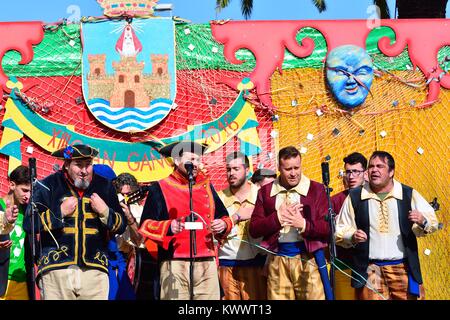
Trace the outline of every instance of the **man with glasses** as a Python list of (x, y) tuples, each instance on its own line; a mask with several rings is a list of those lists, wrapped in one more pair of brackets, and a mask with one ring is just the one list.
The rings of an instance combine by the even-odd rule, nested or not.
[[(343, 182), (345, 190), (335, 195), (331, 198), (333, 209), (336, 214), (339, 214), (341, 208), (351, 189), (361, 186), (367, 178), (367, 174), (366, 170), (367, 166), (367, 159), (360, 153), (354, 152), (343, 158), (345, 173), (344, 171)], [(336, 300), (355, 300), (355, 290), (351, 287), (350, 278), (350, 271), (349, 267), (351, 263), (351, 250), (336, 246), (337, 260), (336, 260), (337, 268), (337, 272), (335, 272), (335, 296)]]
[(275, 180), (277, 176), (276, 172), (270, 169), (264, 168), (260, 168), (262, 169), (257, 169), (253, 174), (251, 178), (251, 182), (256, 185), (260, 187), (270, 183)]

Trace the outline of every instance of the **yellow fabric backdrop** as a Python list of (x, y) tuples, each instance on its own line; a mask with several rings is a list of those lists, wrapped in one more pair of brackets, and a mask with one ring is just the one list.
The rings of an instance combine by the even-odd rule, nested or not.
[[(282, 75), (275, 73), (271, 79), (273, 103), (279, 108), (276, 113), (280, 119), (274, 123), (274, 128), (279, 131), (277, 149), (290, 145), (306, 148), (302, 164), (305, 174), (314, 180), (321, 182), (321, 163), (328, 154), (331, 158), (330, 165), (331, 186), (334, 190), (333, 194), (343, 190), (342, 181), (338, 174), (343, 165), (342, 159), (349, 153), (357, 151), (369, 158), (373, 151), (382, 150), (390, 152), (396, 160), (395, 178), (402, 182), (415, 188), (430, 202), (436, 196), (441, 207), (437, 215), (444, 228), (435, 234), (419, 240), (420, 258), (427, 299), (450, 299), (450, 274), (447, 269), (450, 264), (449, 249), (449, 180), (450, 113), (448, 109), (450, 102), (450, 91), (441, 90), (440, 101), (427, 108), (419, 107), (426, 97), (425, 79), (420, 72), (404, 71), (393, 72), (398, 78), (385, 74), (375, 78), (371, 90), (372, 94), (367, 97), (365, 104), (354, 110), (353, 114), (339, 112), (339, 107), (333, 100), (326, 87), (323, 70), (315, 69), (284, 70)], [(417, 88), (408, 85), (398, 79), (407, 80), (419, 79)], [(325, 113), (319, 117), (316, 112), (317, 107)], [(308, 133), (313, 135), (312, 141), (308, 139)], [(418, 148), (423, 148), (423, 154), (418, 153)], [(426, 249), (430, 250), (429, 255), (425, 254)]]

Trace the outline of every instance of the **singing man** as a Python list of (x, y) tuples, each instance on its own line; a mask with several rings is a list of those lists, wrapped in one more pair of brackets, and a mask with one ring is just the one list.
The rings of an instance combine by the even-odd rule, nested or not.
[(268, 268), (267, 296), (269, 300), (315, 300), (332, 299), (332, 293), (326, 269), (326, 265), (323, 248), (327, 247), (329, 236), (329, 225), (325, 218), (328, 210), (326, 193), (323, 185), (311, 180), (302, 173), (300, 153), (293, 145), (280, 149), (278, 156), (278, 167), (280, 174), (276, 180), (264, 186), (259, 190), (254, 210), (250, 222), (250, 235), (255, 238), (263, 237), (262, 246), (275, 253), (269, 257)]
[[(159, 150), (162, 156), (173, 158), (174, 170), (172, 174), (151, 186), (145, 203), (141, 221), (140, 233), (145, 237), (158, 242), (158, 255), (161, 261), (160, 268), (161, 300), (190, 300), (190, 285), (193, 285), (194, 295), (193, 300), (220, 300), (220, 293), (215, 248), (213, 238), (220, 240), (225, 238), (231, 230), (232, 224), (227, 211), (209, 180), (199, 169), (200, 159), (207, 146), (190, 141), (182, 141), (165, 146)], [(196, 222), (200, 222), (202, 228), (195, 230), (196, 246), (196, 254), (194, 264), (193, 284), (190, 283), (190, 231), (185, 228), (186, 218), (191, 215), (190, 208), (189, 173), (193, 179), (192, 196)], [(192, 164), (192, 172), (188, 172), (186, 168), (187, 163)]]

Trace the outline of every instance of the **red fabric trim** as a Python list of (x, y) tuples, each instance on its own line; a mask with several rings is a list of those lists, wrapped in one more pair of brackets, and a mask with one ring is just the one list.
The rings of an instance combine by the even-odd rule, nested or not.
[(146, 239), (144, 243), (147, 250), (152, 257), (153, 259), (157, 260), (158, 256), (158, 246), (156, 242), (152, 240), (148, 239)]
[(144, 221), (138, 232), (144, 237), (154, 241), (161, 245), (164, 249), (168, 249), (169, 244), (173, 237), (171, 236), (167, 236), (168, 229), (171, 223), (171, 220), (159, 221), (149, 219)]
[[(182, 173), (177, 170), (174, 170), (172, 174), (168, 176), (180, 184), (180, 187), (184, 187), (188, 188), (188, 184), (189, 182), (187, 178)], [(195, 185), (199, 185), (204, 183), (208, 183), (209, 185), (209, 178), (200, 171), (198, 171), (198, 173), (196, 177), (195, 178)]]
[(226, 230), (220, 234), (215, 235), (215, 238), (220, 241), (221, 240), (225, 239), (231, 231), (231, 230), (233, 226), (231, 219), (229, 216), (225, 216), (220, 219), (224, 221), (225, 221), (226, 225)]

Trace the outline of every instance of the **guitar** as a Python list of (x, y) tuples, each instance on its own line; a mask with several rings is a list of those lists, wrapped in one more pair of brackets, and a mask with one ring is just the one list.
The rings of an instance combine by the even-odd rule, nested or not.
[(125, 198), (122, 200), (126, 205), (129, 205), (140, 202), (141, 200), (145, 198), (147, 193), (150, 189), (150, 185), (145, 185), (147, 186), (142, 186), (137, 190), (122, 196)]
[[(155, 283), (159, 268), (157, 261), (157, 257), (158, 253), (157, 244), (150, 239), (146, 239), (144, 243), (146, 248), (140, 248), (134, 247), (129, 253), (127, 259), (127, 274), (131, 281), (135, 292), (136, 293), (142, 295), (142, 291), (146, 291), (146, 295), (153, 295), (155, 290), (152, 283)], [(145, 198), (150, 189), (150, 185), (142, 186), (134, 192), (124, 195), (124, 199), (122, 201), (128, 206), (139, 202)], [(140, 291), (138, 287), (142, 287)], [(149, 283), (152, 284), (149, 288)], [(146, 276), (142, 277), (144, 273)], [(150, 282), (148, 279), (150, 276)]]

